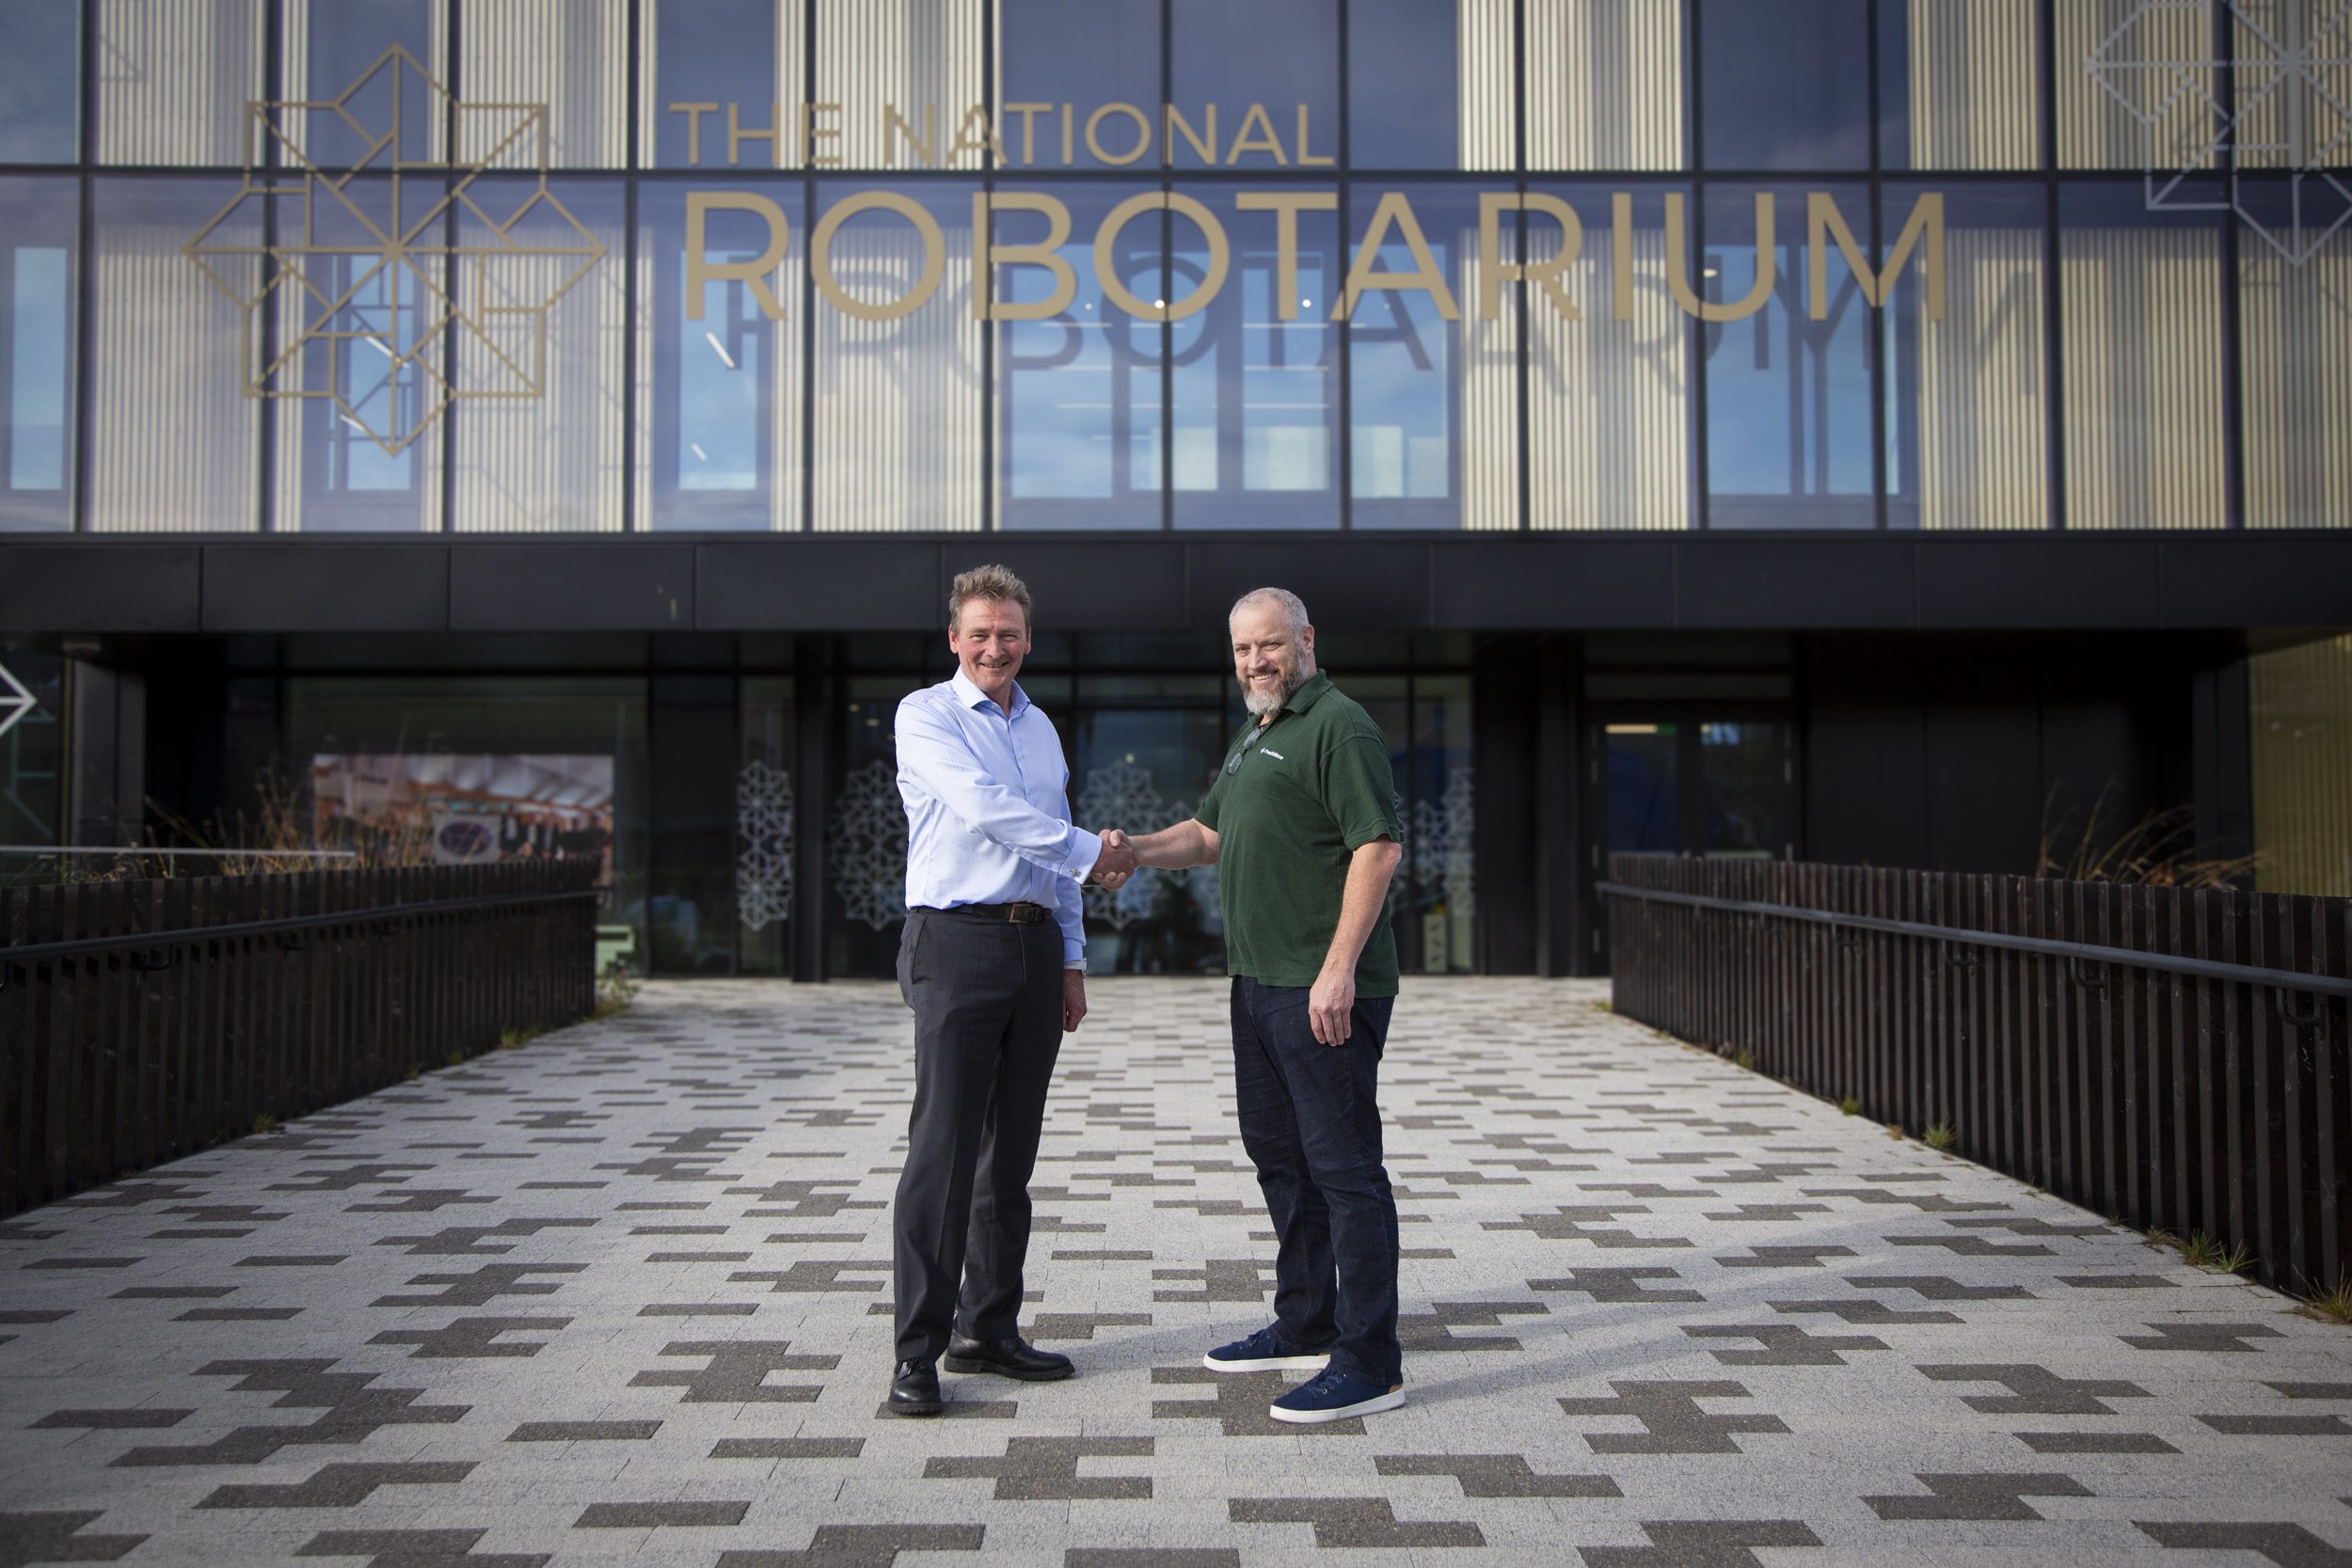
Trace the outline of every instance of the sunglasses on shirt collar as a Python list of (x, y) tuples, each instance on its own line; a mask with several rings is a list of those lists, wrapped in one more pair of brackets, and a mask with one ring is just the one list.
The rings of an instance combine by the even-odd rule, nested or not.
[(1268, 724), (1259, 726), (1248, 736), (1227, 764), (1223, 771), (1229, 776), (1237, 775), (1242, 763), (1251, 749), (1261, 741), (1272, 726)]

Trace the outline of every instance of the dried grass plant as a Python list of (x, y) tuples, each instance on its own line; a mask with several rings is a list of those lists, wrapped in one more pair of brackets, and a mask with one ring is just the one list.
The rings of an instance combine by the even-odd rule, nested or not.
[(2135, 822), (2123, 826), (2110, 802), (2111, 784), (2104, 785), (2079, 821), (2074, 808), (2059, 809), (2057, 785), (2044, 801), (2035, 876), (2067, 880), (2186, 888), (2240, 888), (2249, 886), (2261, 859), (2259, 853), (2233, 856), (2217, 854), (2195, 839), (2194, 811), (2185, 806), (2151, 810)]

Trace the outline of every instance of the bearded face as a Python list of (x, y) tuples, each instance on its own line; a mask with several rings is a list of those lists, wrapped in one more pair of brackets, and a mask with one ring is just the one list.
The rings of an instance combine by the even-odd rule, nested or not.
[(1236, 674), (1248, 712), (1260, 718), (1276, 710), (1314, 673), (1311, 628), (1295, 634), (1279, 605), (1247, 605), (1232, 618), (1232, 628)]

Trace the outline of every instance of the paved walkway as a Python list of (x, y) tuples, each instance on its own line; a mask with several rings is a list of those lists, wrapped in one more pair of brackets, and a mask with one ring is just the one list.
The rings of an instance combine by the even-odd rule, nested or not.
[(1849, 1563), (2352, 1563), (2352, 1330), (2310, 1320), (2265, 1289), (2197, 1271), (2081, 1212), (1613, 1018), (1597, 985), (1509, 980), (1413, 984), (1400, 1007), (1384, 1087), (1403, 1221), (1408, 1407), (1307, 1433), (1263, 1418), (1280, 1377), (1215, 1377), (1200, 1351), (1263, 1323), (1270, 1245), (1232, 1128), (1220, 984), (1098, 983), (1094, 1017), (1065, 1049), (1037, 1185), (1033, 1333), (1078, 1359), (1078, 1380), (1047, 1386), (949, 1376), (949, 1419), (877, 1419), (890, 1358), (888, 1210), (907, 1096), (907, 1018), (885, 986), (654, 985), (628, 1014), (469, 1063), (0, 1227), (0, 1562), (396, 1565), (581, 1563), (1087, 1568), (1302, 1563), (1692, 1565)]

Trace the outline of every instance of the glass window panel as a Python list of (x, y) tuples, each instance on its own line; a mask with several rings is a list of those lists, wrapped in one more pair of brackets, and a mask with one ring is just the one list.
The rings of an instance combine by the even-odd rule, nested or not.
[(1742, 721), (1698, 724), (1701, 800), (1700, 852), (1708, 858), (1756, 859), (1792, 859), (1795, 829), (1792, 752), (1789, 725), (1772, 722)]
[[(1215, 676), (1093, 676), (1084, 681), (1085, 705), (1073, 715), (1069, 728), (1075, 762), (1072, 780), (1073, 817), (1083, 826), (1148, 832), (1189, 818), (1216, 778), (1235, 724), (1229, 711), (1228, 684)], [(1116, 894), (1089, 885), (1085, 892), (1089, 974), (1219, 974), (1226, 958), (1216, 867), (1204, 866), (1177, 871), (1144, 869)]]
[[(2343, 527), (2352, 485), (2352, 450), (2343, 436), (2352, 425), (2352, 247), (2342, 234), (2320, 242), (2311, 211), (2319, 182), (2303, 181), (2299, 192), (2285, 180), (2248, 182), (2241, 187), (2240, 280), (2240, 350), (2245, 442), (2247, 527)], [(2296, 210), (2298, 194), (2305, 207), (2301, 226)]]
[(745, 676), (740, 683), (739, 754), (735, 782), (734, 893), (739, 970), (743, 974), (781, 976), (789, 973), (792, 903), (798, 877), (796, 825), (800, 804), (793, 771), (796, 732), (793, 680), (786, 675)]
[(1510, 0), (1352, 0), (1348, 17), (1349, 90), (1349, 161), (1355, 168), (1508, 169), (1513, 166), (1514, 16)]
[(811, 134), (818, 128), (840, 129), (841, 116), (807, 116), (803, 56), (805, 12), (802, 0), (642, 0), (644, 87), (641, 156), (652, 167), (798, 167), (804, 154), (838, 151), (838, 141)]
[(945, 675), (923, 675), (849, 679), (837, 721), (834, 775), (826, 798), (826, 973), (830, 977), (891, 975), (906, 914), (907, 817), (896, 781), (895, 747), (891, 728), (898, 703), (908, 692)]
[[(407, 823), (422, 830), (434, 860), (490, 861), (586, 855), (601, 858), (612, 891), (596, 915), (599, 944), (624, 949), (630, 971), (644, 974), (649, 836), (645, 682), (639, 678), (297, 676), (285, 680), (284, 752), (236, 777), (273, 776), (309, 808), (326, 842), (368, 824)], [(437, 831), (456, 816), (487, 831), (445, 836)], [(232, 696), (232, 724), (239, 702), (265, 705), (265, 682), (247, 697)], [(253, 806), (251, 799), (231, 805), (230, 816)]]
[[(1106, 296), (1095, 268), (1092, 239), (1107, 213), (1140, 190), (1128, 185), (1057, 185), (1049, 194), (1070, 213), (1070, 236), (1057, 253), (1071, 270), (1076, 293), (1054, 318), (998, 324), (998, 508), (1003, 528), (1156, 528), (1160, 525), (1163, 323), (1134, 317)], [(1121, 228), (1114, 261), (1118, 281), (1131, 295), (1150, 303), (1165, 299), (1168, 287), (1162, 259), (1163, 215), (1148, 211)], [(1010, 305), (1050, 299), (1057, 281), (1043, 266), (1019, 265), (996, 269), (996, 297)], [(1009, 209), (994, 215), (996, 244), (1033, 244), (1046, 232), (1047, 214)]]
[[(1731, 309), (1742, 309), (1766, 273), (1770, 288), (1758, 309), (1738, 320), (1705, 324), (1709, 524), (1713, 528), (1873, 528), (1870, 366), (1871, 309), (1837, 246), (1828, 245), (1822, 320), (1812, 320), (1806, 244), (1808, 190), (1798, 187), (1713, 186), (1707, 197), (1699, 295), (1708, 303)], [(1870, 244), (1867, 197), (1860, 186), (1824, 186), (1866, 254)], [(1758, 238), (1756, 197), (1763, 192), (1775, 200), (1772, 230)]]
[(1407, 798), (1406, 896), (1397, 929), (1401, 951), (1414, 954), (1407, 966), (1424, 973), (1470, 973), (1475, 969), (1474, 787), (1470, 735), (1471, 700), (1470, 677), (1422, 675), (1412, 683), (1413, 726), (1409, 757), (1398, 781)]
[[(2232, 6), (2234, 106), (2238, 114), (2232, 142), (2238, 167), (2258, 169), (2341, 169), (2352, 163), (2352, 10), (2329, 0), (2238, 0)], [(2340, 195), (2331, 212), (2343, 211)]]
[(68, 163), (75, 159), (79, 127), (79, 6), (54, 0), (0, 0), (0, 163)]
[(2212, 66), (2218, 45), (2207, 6), (2147, 5), (2141, 0), (2050, 0), (2054, 9), (2054, 62), (2058, 164), (2061, 168), (2144, 169), (2168, 179), (2185, 170), (2206, 174), (2215, 167), (2213, 106), (2217, 89)]
[[(446, 13), (440, 0), (289, 0), (285, 7), (283, 105), (270, 112), (281, 136), (278, 158), (291, 164), (338, 170), (362, 166), (389, 174), (397, 161), (440, 162), (447, 134)], [(395, 47), (406, 53), (408, 60), (385, 57)], [(341, 100), (341, 111), (325, 106)]]
[[(842, 137), (826, 145), (841, 154), (843, 166), (858, 168), (982, 167), (988, 126), (971, 114), (984, 104), (980, 0), (817, 0), (817, 102), (840, 104)], [(890, 119), (895, 111), (904, 129)]]
[(2040, 30), (2036, 0), (1879, 0), (1881, 162), (1889, 169), (2025, 169), (2038, 166), (2042, 105), (2038, 90)]
[(733, 970), (736, 925), (734, 863), (735, 779), (728, 763), (738, 749), (735, 679), (730, 675), (657, 675), (650, 681), (649, 764), (652, 813), (648, 915), (651, 972), (660, 974), (728, 974)]
[[(1598, 184), (1535, 188), (1570, 207), (1582, 233), (1575, 259), (1560, 275), (1560, 290), (1579, 314), (1572, 320), (1544, 293), (1533, 298), (1529, 350), (1530, 526), (1538, 530), (1685, 529), (1691, 527), (1693, 492), (1691, 389), (1692, 318), (1676, 305), (1665, 276), (1664, 190), (1653, 187), (1628, 193), (1631, 261), (1627, 319), (1618, 319), (1613, 191)], [(1564, 227), (1539, 209), (1526, 214), (1528, 254), (1539, 264), (1562, 253)]]
[(69, 178), (0, 178), (0, 531), (69, 529), (72, 525), (72, 428), (74, 413), (77, 187)]
[(1353, 520), (1358, 527), (1511, 529), (1518, 523), (1518, 428), (1517, 290), (1496, 289), (1493, 319), (1484, 319), (1477, 191), (1420, 183), (1391, 193), (1359, 186), (1353, 199), (1351, 252), (1360, 263), (1381, 211), (1392, 216), (1376, 230), (1376, 253), (1352, 274), (1416, 277), (1422, 272), (1408, 237), (1418, 231), (1439, 287), (1360, 287), (1349, 318)]
[[(1289, 0), (1277, 8), (1255, 0), (1170, 0), (1171, 103), (1218, 155), (1207, 160), (1180, 134), (1168, 150), (1175, 167), (1230, 166), (1249, 169), (1333, 166), (1339, 150), (1337, 0)], [(1102, 137), (1117, 151), (1128, 127), (1105, 125)], [(1217, 120), (1214, 137), (1207, 133), (1206, 118), (1213, 107)], [(1263, 118), (1251, 118), (1252, 105), (1263, 108)]]
[(257, 528), (260, 357), (262, 199), (230, 180), (109, 178), (93, 187), (93, 297), (88, 525), (93, 531), (249, 531)]
[[(628, 56), (626, 0), (501, 0), (497, 6), (467, 6), (458, 36), (460, 100), (457, 161), (501, 171), (619, 167), (627, 155), (626, 74)], [(533, 108), (544, 109), (543, 119), (533, 120)]]
[[(813, 526), (819, 531), (971, 531), (979, 528), (982, 496), (980, 361), (981, 326), (971, 311), (971, 208), (968, 185), (904, 181), (889, 188), (921, 206), (939, 232), (936, 279), (928, 297), (921, 294), (931, 243), (919, 227), (897, 211), (870, 208), (851, 214), (832, 235), (818, 276), (819, 294), (813, 315), (816, 429)], [(884, 320), (864, 320), (822, 293), (829, 277), (843, 295), (871, 307), (907, 308)], [(819, 185), (818, 224), (834, 205), (870, 188), (864, 183)]]
[[(454, 387), (458, 400), (451, 409), (455, 467), (451, 527), (459, 531), (615, 531), (621, 527), (622, 401), (613, 390), (628, 384), (622, 360), (628, 324), (623, 249), (624, 199), (618, 182), (485, 177), (466, 186), (455, 225), (456, 261)], [(643, 358), (646, 316), (635, 323)]]
[(2250, 775), (2257, 887), (2263, 892), (2342, 898), (2352, 895), (2352, 793), (2344, 784), (2352, 774), (2352, 636), (2341, 636), (2252, 656), (2248, 661), (2251, 746)]
[[(803, 261), (808, 234), (798, 180), (647, 187), (640, 194), (641, 267), (649, 270), (651, 295), (639, 303), (641, 335), (650, 333), (650, 352), (640, 360), (641, 408), (649, 384), (652, 424), (640, 445), (650, 451), (648, 526), (654, 529), (795, 531), (800, 527), (802, 481)], [(754, 277), (701, 277), (698, 288), (689, 291), (690, 271), (753, 267), (779, 242), (778, 218), (790, 245), (780, 264)], [(757, 199), (773, 210), (715, 204), (704, 213), (700, 258), (688, 252), (690, 202), (703, 195)]]
[(1862, 168), (1869, 164), (1868, 52), (1864, 0), (1700, 0), (1698, 18), (1702, 98), (1700, 112), (1702, 156), (1707, 167), (1724, 169)]
[(1669, 723), (1620, 723), (1606, 725), (1607, 781), (1605, 785), (1610, 853), (1676, 853), (1681, 848), (1678, 775), (1679, 741), (1677, 725)]
[[(67, 843), (66, 802), (65, 658), (26, 646), (0, 642), (0, 661), (37, 703), (0, 736), (0, 843), (24, 846)], [(56, 860), (12, 856), (0, 861), (0, 883), (56, 880)]]
[[(2038, 529), (2050, 525), (2046, 454), (2048, 418), (2043, 310), (2045, 198), (2042, 187), (1974, 184), (1941, 190), (1945, 220), (1943, 318), (1930, 319), (1928, 293), (1916, 248), (1894, 284), (1883, 316), (1888, 371), (1887, 436), (1888, 521), (1891, 527)], [(1885, 192), (1879, 265), (1928, 187), (1890, 185)]]
[(2072, 188), (2061, 191), (2060, 274), (2067, 526), (2071, 529), (2225, 527), (2221, 234), (2216, 214), (2149, 209), (2139, 182), (2115, 187)]
[[(277, 269), (291, 281), (272, 294), (267, 416), (274, 420), (278, 527), (289, 531), (415, 531), (438, 528), (448, 380), (444, 315), (451, 282), (441, 242), (447, 194), (442, 182), (362, 176), (320, 185), (312, 201), (278, 203)], [(397, 257), (387, 256), (387, 237), (414, 232), (419, 243)]]
[[(999, 121), (1007, 165), (1016, 167), (1114, 167), (1095, 154), (1083, 134), (1085, 119), (1104, 104), (1121, 102), (1152, 116), (1162, 98), (1159, 0), (998, 0)], [(1122, 156), (1136, 135), (1132, 121), (1107, 117), (1096, 135), (1101, 149)], [(1063, 158), (1063, 105), (1070, 105), (1070, 157)], [(1199, 110), (1185, 109), (1186, 124), (1199, 135)], [(1137, 167), (1157, 166), (1157, 154), (1136, 160)], [(1169, 134), (1165, 123), (1154, 134)]]
[(1528, 166), (1532, 168), (1672, 170), (1686, 167), (1685, 123), (1686, 41), (1682, 6), (1648, 0), (1525, 0), (1526, 52), (1523, 73)]
[(97, 160), (114, 164), (239, 166), (260, 138), (249, 134), (250, 103), (262, 99), (263, 10), (262, 0), (188, 0), (163, 6), (145, 0), (99, 0), (96, 15)]
[[(1230, 245), (1230, 272), (1206, 309), (1172, 325), (1176, 471), (1173, 506), (1176, 527), (1309, 529), (1338, 527), (1338, 326), (1329, 317), (1344, 265), (1337, 212), (1305, 211), (1295, 215), (1295, 286), (1289, 320), (1282, 319), (1279, 220), (1275, 213), (1237, 210), (1224, 189), (1197, 185), (1187, 193), (1216, 214)], [(1198, 229), (1180, 217), (1174, 226), (1178, 290), (1191, 291), (1205, 261)]]

